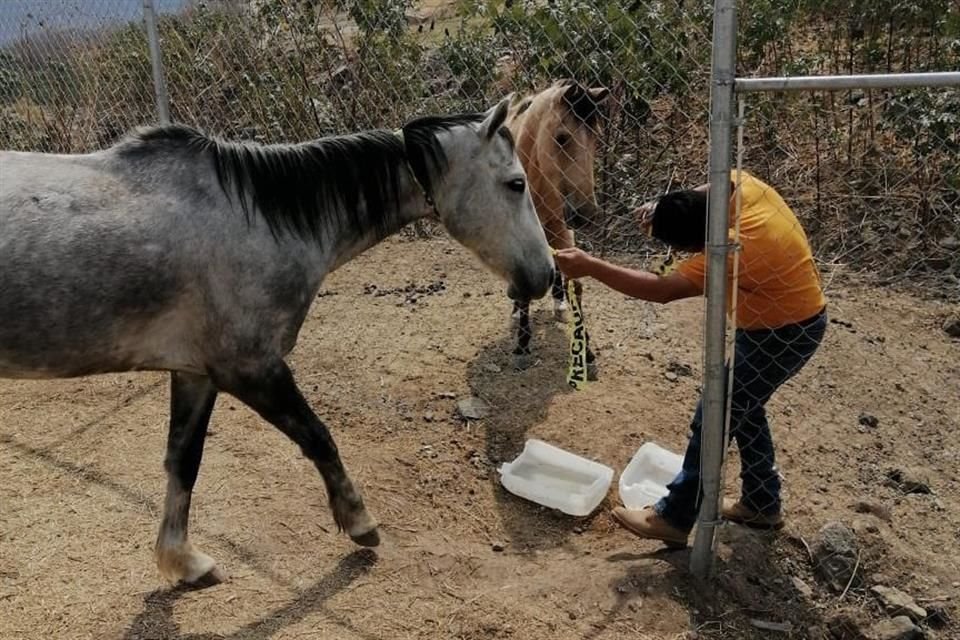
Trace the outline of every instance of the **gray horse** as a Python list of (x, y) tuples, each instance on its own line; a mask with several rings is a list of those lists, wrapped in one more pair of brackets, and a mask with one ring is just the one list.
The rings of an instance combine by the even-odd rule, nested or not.
[(237, 144), (214, 139), (179, 125), (140, 130), (107, 150), (82, 156), (0, 152), (0, 378), (56, 378), (139, 370), (171, 371), (171, 411), (165, 467), (168, 479), (164, 512), (155, 550), (160, 573), (172, 582), (205, 583), (223, 579), (212, 558), (191, 547), (187, 537), (188, 514), (208, 424), (218, 392), (233, 394), (294, 441), (322, 474), (336, 523), (360, 546), (379, 545), (378, 526), (350, 479), (327, 428), (308, 406), (285, 362), (325, 275), (413, 220), (435, 213), (452, 236), (509, 283), (508, 294), (515, 299), (541, 298), (553, 278), (553, 261), (508, 130), (504, 126), (509, 98), (486, 113), (415, 119), (396, 132), (372, 131), (292, 145)]

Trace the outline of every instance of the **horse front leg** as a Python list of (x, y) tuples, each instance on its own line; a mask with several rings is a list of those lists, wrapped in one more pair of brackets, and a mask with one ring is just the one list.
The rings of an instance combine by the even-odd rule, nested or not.
[(336, 445), (327, 427), (314, 413), (300, 392), (286, 363), (281, 360), (263, 366), (252, 372), (240, 374), (235, 372), (216, 375), (215, 380), (220, 388), (230, 393), (249, 406), (298, 445), (305, 456), (312, 461), (322, 476), (335, 522), (340, 530), (344, 530), (357, 545), (372, 547), (379, 545), (378, 523), (368, 514), (361, 496), (354, 486), (343, 465)]
[[(585, 338), (587, 366), (587, 376), (588, 380), (595, 381), (598, 377), (598, 366), (596, 360), (596, 356), (590, 345), (590, 338), (589, 331), (585, 330)], [(581, 313), (585, 316), (583, 309), (582, 284), (579, 280), (574, 280), (574, 291), (580, 305)]]
[(167, 473), (167, 487), (162, 520), (155, 548), (155, 558), (161, 575), (174, 584), (183, 583), (198, 585), (215, 584), (222, 581), (223, 577), (212, 558), (193, 548), (188, 539), (188, 521), (192, 493), (201, 462), (205, 438), (218, 391), (207, 377), (174, 372), (171, 376), (170, 422), (164, 467)]

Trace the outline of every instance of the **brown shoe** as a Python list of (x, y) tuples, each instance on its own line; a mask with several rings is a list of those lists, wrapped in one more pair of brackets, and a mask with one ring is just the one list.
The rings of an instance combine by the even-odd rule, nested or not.
[(688, 533), (672, 526), (656, 513), (653, 508), (648, 506), (640, 510), (630, 510), (623, 507), (616, 507), (612, 512), (612, 516), (619, 524), (632, 533), (642, 538), (652, 539), (662, 541), (670, 548), (679, 549), (687, 546)]
[(771, 514), (762, 514), (747, 507), (737, 500), (730, 498), (724, 498), (722, 502), (721, 515), (725, 520), (753, 528), (769, 530), (778, 530), (783, 528), (784, 524), (784, 520), (781, 513)]

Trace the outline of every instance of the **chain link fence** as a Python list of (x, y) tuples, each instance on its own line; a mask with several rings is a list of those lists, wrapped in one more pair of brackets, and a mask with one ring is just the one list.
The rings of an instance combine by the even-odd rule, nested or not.
[[(701, 178), (706, 164), (711, 3), (601, 0), (459, 2), (396, 0), (155, 0), (172, 118), (222, 136), (266, 142), (299, 140), (369, 128), (397, 126), (414, 115), (486, 108), (511, 91), (523, 96), (543, 90), (559, 78), (573, 78), (586, 87), (608, 87), (595, 165), (599, 229), (581, 236), (588, 248), (601, 252), (651, 252), (630, 213), (633, 203)], [(867, 272), (881, 264), (884, 277), (901, 278), (919, 271), (955, 273), (957, 166), (956, 140), (960, 108), (956, 90), (769, 96), (753, 101), (747, 165), (779, 183), (804, 217), (820, 260)], [(135, 126), (156, 122), (156, 107), (140, 0), (15, 0), (0, 7), (0, 147), (74, 153), (105, 147)], [(898, 71), (957, 68), (960, 52), (956, 12), (940, 1), (924, 0), (905, 13), (877, 2), (859, 13), (854, 2), (808, 2), (785, 9), (761, 5), (744, 14), (740, 32), (740, 64), (745, 74)], [(893, 260), (884, 247), (891, 234), (899, 237)], [(827, 20), (838, 11), (847, 20)]]
[[(660, 193), (670, 184), (702, 173), (706, 155), (707, 98), (703, 91), (709, 76), (710, 3), (592, 2), (569, 0), (546, 3), (529, 1), (461, 2), (394, 0), (154, 0), (172, 119), (227, 137), (268, 142), (301, 140), (362, 129), (397, 126), (417, 115), (485, 109), (513, 91), (519, 98), (548, 88), (557, 79), (573, 78), (585, 87), (609, 88), (596, 155), (596, 200), (603, 213), (601, 229), (583, 240), (600, 251), (646, 247), (629, 211), (639, 194)], [(0, 104), (6, 117), (0, 127), (0, 147), (67, 152), (87, 151), (108, 145), (132, 127), (157, 121), (148, 49), (140, 15), (142, 0), (22, 0), (20, 12), (0, 8)]]
[[(706, 495), (699, 523), (709, 544), (713, 541), (715, 487), (722, 486), (717, 517), (765, 530), (783, 527), (782, 475), (776, 463), (775, 428), (771, 430), (765, 405), (780, 388), (816, 359), (832, 323), (854, 326), (830, 315), (844, 306), (830, 304), (833, 277), (847, 273), (869, 273), (874, 284), (909, 283), (912, 289), (956, 304), (960, 299), (960, 244), (957, 237), (960, 178), (960, 73), (923, 74), (960, 68), (960, 12), (940, 2), (896, 3), (812, 2), (780, 7), (779, 20), (767, 23), (744, 11), (738, 63), (752, 71), (734, 73), (740, 100), (735, 169), (731, 174), (730, 229), (727, 237), (727, 205), (710, 212), (710, 254), (719, 256), (720, 274), (727, 254), (726, 289), (731, 311), (727, 334), (723, 372), (705, 375), (704, 398), (723, 397), (726, 407), (697, 411), (692, 427), (693, 468)], [(872, 584), (873, 550), (860, 548), (858, 532), (840, 522), (831, 522), (818, 532), (815, 544), (807, 547), (813, 572), (842, 599), (851, 592), (863, 602), (875, 602), (896, 620), (877, 624), (900, 627), (904, 633), (920, 635), (948, 624), (939, 614), (927, 611), (901, 591), (884, 583)], [(724, 340), (723, 317), (709, 312), (724, 305), (723, 297), (708, 299), (707, 362)], [(697, 574), (705, 574), (712, 551), (698, 537), (692, 565)], [(725, 480), (721, 452), (734, 440), (737, 471), (731, 467)], [(900, 472), (888, 472), (886, 485), (906, 494), (914, 489), (896, 480)], [(711, 176), (723, 175), (730, 158), (711, 158)], [(795, 495), (790, 502), (801, 512), (810, 495)], [(808, 74), (810, 82), (790, 84), (781, 78)], [(677, 268), (704, 277), (706, 271), (683, 263)], [(807, 24), (810, 41), (799, 37), (798, 18)], [(861, 427), (876, 426), (876, 418), (861, 413)], [(670, 496), (684, 492), (681, 474)], [(846, 629), (830, 629), (833, 637), (849, 637)], [(897, 598), (908, 605), (899, 610), (891, 604)], [(727, 69), (713, 77), (715, 90)], [(669, 500), (662, 513), (671, 516)]]
[(142, 3), (135, 0), (98, 0), (92, 3), (73, 0), (13, 0), (0, 4), (0, 148), (54, 152), (88, 151), (109, 145), (133, 126), (155, 121), (156, 114), (148, 48), (141, 24)]

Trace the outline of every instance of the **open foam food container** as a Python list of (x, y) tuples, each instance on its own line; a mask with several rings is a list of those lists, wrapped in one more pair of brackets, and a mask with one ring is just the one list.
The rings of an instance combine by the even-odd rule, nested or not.
[(597, 508), (608, 492), (615, 471), (609, 467), (574, 454), (536, 439), (528, 439), (520, 455), (514, 461), (502, 464), (499, 469), (501, 484), (513, 494), (573, 516), (587, 516)]
[(620, 476), (618, 486), (621, 502), (629, 509), (639, 509), (653, 504), (668, 493), (666, 486), (672, 481), (682, 468), (683, 457), (652, 442), (647, 442), (640, 447)]

